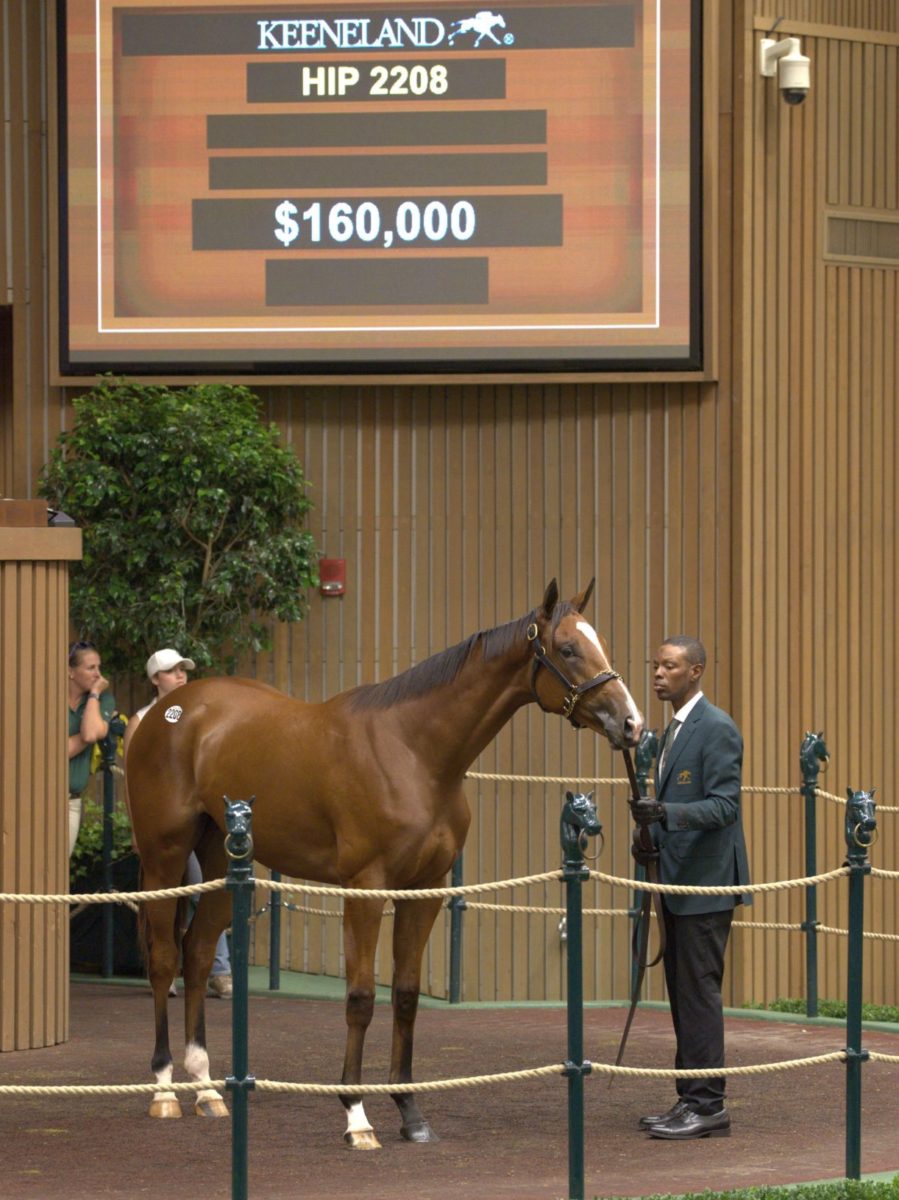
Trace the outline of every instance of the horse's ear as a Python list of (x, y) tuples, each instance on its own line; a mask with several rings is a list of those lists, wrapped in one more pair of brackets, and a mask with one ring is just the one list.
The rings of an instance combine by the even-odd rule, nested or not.
[(556, 579), (554, 577), (547, 586), (542, 603), (542, 612), (548, 618), (550, 618), (559, 600), (559, 591)]
[(571, 600), (572, 605), (579, 613), (583, 613), (590, 598), (593, 592), (595, 583), (595, 577), (593, 577), (585, 590)]

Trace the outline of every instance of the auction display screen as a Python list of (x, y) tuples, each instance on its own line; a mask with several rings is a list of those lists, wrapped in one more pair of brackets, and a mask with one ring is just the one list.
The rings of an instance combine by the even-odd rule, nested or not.
[(445, 2), (197, 0), (58, 0), (60, 95), (60, 373), (222, 373), (288, 375), (688, 370), (700, 368), (700, 40), (698, 0), (497, 1), (489, 8)]

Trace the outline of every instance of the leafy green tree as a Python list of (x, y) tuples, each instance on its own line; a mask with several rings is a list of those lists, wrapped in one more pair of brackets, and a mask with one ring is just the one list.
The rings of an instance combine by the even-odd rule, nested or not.
[(303, 522), (310, 507), (303, 472), (292, 451), (281, 444), (277, 428), (261, 421), (259, 400), (245, 387), (205, 383), (181, 388), (142, 385), (108, 377), (75, 401), (73, 430), (62, 433), (42, 476), (40, 494), (75, 520), (83, 529), (83, 560), (72, 569), (70, 613), (81, 635), (97, 642), (108, 671), (140, 673), (149, 654), (163, 646), (174, 646), (201, 666), (229, 672), (242, 652), (270, 647), (270, 620), (297, 621), (306, 613), (306, 589), (317, 584), (318, 551)]

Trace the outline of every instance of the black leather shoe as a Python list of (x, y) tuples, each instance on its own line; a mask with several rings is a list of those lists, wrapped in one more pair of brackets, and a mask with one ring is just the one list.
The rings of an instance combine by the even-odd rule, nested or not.
[(718, 1113), (703, 1115), (687, 1108), (686, 1111), (663, 1123), (651, 1126), (648, 1131), (650, 1137), (671, 1140), (686, 1140), (707, 1137), (730, 1137), (730, 1118), (725, 1108)]
[(661, 1114), (651, 1115), (647, 1115), (640, 1118), (638, 1124), (641, 1129), (648, 1130), (658, 1125), (666, 1123), (672, 1119), (681, 1115), (690, 1110), (685, 1102), (679, 1099), (667, 1112)]

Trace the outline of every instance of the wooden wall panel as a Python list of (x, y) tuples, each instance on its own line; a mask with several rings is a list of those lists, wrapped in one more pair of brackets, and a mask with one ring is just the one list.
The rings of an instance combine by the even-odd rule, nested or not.
[[(735, 714), (746, 739), (746, 782), (779, 786), (798, 781), (797, 752), (805, 729), (824, 728), (834, 756), (827, 787), (876, 785), (887, 804), (895, 771), (895, 633), (890, 619), (895, 592), (897, 271), (822, 259), (825, 213), (890, 215), (899, 205), (899, 10), (892, 0), (781, 0), (778, 36), (799, 32), (813, 64), (813, 91), (805, 105), (789, 110), (756, 69), (757, 40), (776, 19), (762, 0), (709, 0), (709, 74), (711, 179), (706, 212), (714, 241), (707, 303), (718, 308), (715, 378), (704, 382), (260, 389), (265, 406), (305, 465), (315, 503), (311, 526), (324, 553), (347, 560), (349, 590), (341, 601), (312, 597), (308, 621), (276, 632), (274, 649), (241, 667), (295, 695), (315, 700), (365, 680), (378, 679), (531, 607), (553, 574), (570, 594), (598, 575), (593, 614), (652, 727), (664, 722), (651, 692), (649, 661), (659, 638), (679, 630), (697, 631), (710, 649), (707, 692)], [(53, 210), (46, 135), (54, 75), (41, 51), (49, 34), (45, 2), (1, 0), (0, 88), (5, 115), (0, 144), (0, 302), (12, 307), (11, 379), (0, 383), (0, 487), (8, 494), (33, 495), (40, 466), (71, 415), (70, 394), (47, 387), (49, 305), (45, 279)], [(472, 828), (464, 862), (468, 881), (539, 872), (559, 862), (557, 813), (564, 785), (471, 781)], [(484, 999), (557, 997), (564, 991), (564, 953), (555, 916), (470, 911), (466, 918), (464, 994)], [(608, 747), (531, 708), (519, 714), (475, 766), (486, 772), (602, 777), (622, 774)], [(737, 932), (727, 984), (729, 1001), (802, 992), (803, 958), (793, 934)], [(754, 877), (761, 881), (803, 874), (800, 800), (752, 794), (744, 801)], [(339, 917), (292, 915), (285, 922), (284, 966), (341, 974), (343, 959)], [(588, 960), (587, 996), (622, 998), (628, 989), (628, 923), (600, 918)], [(606, 839), (601, 868), (622, 876), (630, 872), (624, 790), (597, 790)], [(869, 996), (896, 1003), (896, 950), (881, 942), (867, 954)], [(821, 867), (842, 859), (841, 809), (821, 801)], [(748, 919), (801, 921), (802, 896), (792, 891), (758, 901)], [(442, 916), (425, 964), (428, 990), (440, 995), (446, 983), (446, 921)], [(887, 885), (873, 882), (871, 911), (880, 928), (896, 930), (898, 901)], [(840, 994), (841, 947), (824, 941), (822, 994)], [(885, 814), (877, 861), (896, 866), (898, 826)], [(823, 920), (843, 926), (844, 894), (837, 888), (821, 899)], [(595, 907), (624, 907), (629, 897), (596, 887), (585, 901)], [(561, 903), (559, 888), (539, 886), (516, 898), (547, 906)], [(143, 684), (116, 680), (116, 693), (136, 706), (145, 701)], [(390, 975), (389, 927), (380, 946), (379, 978)], [(318, 898), (297, 903), (324, 912), (338, 907)], [(259, 922), (257, 954), (265, 955), (265, 919)], [(663, 995), (656, 975), (646, 994)]]
[[(778, 25), (778, 35), (800, 33), (813, 66), (813, 90), (804, 105), (791, 111), (755, 69), (756, 46), (766, 21), (758, 4), (743, 41), (747, 104), (744, 189), (751, 206), (741, 232), (742, 287), (738, 293), (746, 348), (737, 385), (745, 400), (740, 416), (742, 466), (739, 601), (742, 607), (741, 658), (757, 668), (741, 682), (736, 703), (752, 736), (748, 762), (753, 779), (772, 781), (790, 776), (804, 728), (824, 729), (835, 767), (821, 782), (830, 791), (889, 785), (896, 775), (891, 679), (896, 663), (891, 601), (898, 581), (893, 544), (897, 500), (889, 466), (895, 459), (897, 267), (828, 264), (822, 255), (826, 213), (837, 205), (858, 216), (896, 212), (895, 174), (884, 165), (896, 158), (897, 68), (899, 40), (888, 32), (843, 36), (832, 25), (819, 37), (811, 26)], [(804, 852), (800, 804), (759, 799), (749, 820), (754, 859), (763, 862), (767, 879), (795, 877)], [(805, 956), (799, 941), (743, 932), (748, 992), (753, 995), (802, 995)], [(865, 948), (866, 992), (874, 1002), (896, 1002), (895, 948), (872, 939)], [(841, 805), (820, 801), (819, 870), (839, 865), (845, 854)], [(845, 993), (845, 941), (821, 936), (820, 995), (837, 998)], [(896, 889), (875, 881), (868, 910), (873, 929), (895, 932), (899, 907)], [(804, 915), (801, 891), (758, 902), (755, 919), (799, 922)], [(846, 928), (846, 887), (821, 888), (818, 919), (831, 927)], [(895, 868), (899, 839), (895, 814), (883, 813), (874, 864)], [(795, 14), (801, 20), (835, 21), (835, 10)]]
[[(68, 584), (68, 559), (80, 556), (80, 534), (70, 530), (0, 529), (0, 670), (3, 680), (0, 704), (0, 882), (1, 892), (46, 894), (67, 891), (68, 845), (65, 824), (67, 781), (65, 706)], [(0, 910), (0, 1050), (34, 1049), (57, 1044), (68, 1037), (68, 915), (65, 907), (6, 904)]]
[(775, 3), (762, 3), (756, 0), (754, 7), (759, 19), (766, 23), (766, 28), (771, 28), (778, 17), (783, 18), (777, 32), (783, 33), (783, 25), (800, 23), (847, 27), (860, 30), (899, 33), (899, 10), (893, 0), (779, 0)]
[(12, 305), (12, 362), (12, 390), (0, 396), (4, 444), (0, 451), (0, 494), (21, 497), (33, 495), (39, 472), (58, 433), (60, 405), (49, 398), (48, 347), (49, 328), (48, 267), (48, 80), (46, 50), (49, 35), (46, 5), (28, 0), (0, 0), (0, 90), (4, 111), (3, 152), (0, 156), (0, 209), (4, 217), (0, 242), (0, 304)]
[[(361, 405), (355, 389), (266, 391), (267, 410), (302, 453), (316, 496), (311, 526), (325, 552), (347, 558), (348, 591), (341, 600), (313, 597), (309, 617), (291, 636), (295, 648), (288, 690), (314, 700), (361, 681), (383, 678), (475, 632), (512, 619), (536, 604), (553, 575), (571, 596), (597, 575), (592, 616), (656, 728), (664, 721), (649, 687), (651, 651), (667, 633), (696, 628), (710, 646), (709, 690), (726, 704), (730, 503), (721, 491), (722, 430), (729, 430), (712, 385), (675, 386), (373, 389)], [(465, 879), (478, 882), (538, 873), (559, 864), (558, 815), (565, 785), (471, 781), (472, 826), (465, 855)], [(465, 994), (487, 999), (544, 998), (563, 994), (564, 958), (558, 916), (471, 910), (466, 918)], [(579, 778), (622, 777), (623, 765), (606, 744), (530, 707), (522, 711), (476, 764), (477, 771)], [(291, 917), (285, 964), (338, 974), (341, 964), (339, 924), (334, 919)], [(590, 958), (590, 995), (607, 998), (627, 990), (628, 923), (607, 917)], [(628, 817), (623, 788), (598, 792), (606, 834), (603, 868), (622, 876), (630, 872)], [(524, 896), (485, 896), (486, 901), (562, 905), (560, 887), (535, 885)], [(438, 995), (446, 985), (445, 934), (432, 941), (426, 972)], [(596, 887), (591, 906), (625, 908), (629, 897)], [(389, 979), (389, 928), (381, 943), (380, 978)], [(331, 456), (330, 447), (339, 431), (352, 431), (343, 453)], [(340, 527), (357, 531), (351, 540), (337, 536)]]

